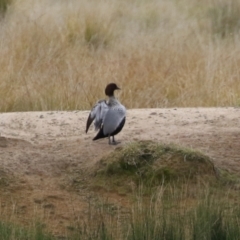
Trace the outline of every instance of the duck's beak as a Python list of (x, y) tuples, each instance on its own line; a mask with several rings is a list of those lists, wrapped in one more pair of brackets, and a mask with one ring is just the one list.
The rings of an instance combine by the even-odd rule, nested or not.
[(117, 86), (116, 90), (120, 90), (122, 89)]

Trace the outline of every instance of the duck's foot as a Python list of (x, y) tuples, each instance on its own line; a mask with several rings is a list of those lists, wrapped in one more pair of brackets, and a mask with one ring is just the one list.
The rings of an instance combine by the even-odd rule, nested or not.
[(120, 142), (115, 141), (114, 136), (112, 136), (112, 140), (111, 142), (111, 137), (109, 137), (109, 145), (116, 145), (120, 143)]
[(116, 145), (122, 143), (120, 141), (118, 142), (112, 142), (108, 144), (110, 145)]

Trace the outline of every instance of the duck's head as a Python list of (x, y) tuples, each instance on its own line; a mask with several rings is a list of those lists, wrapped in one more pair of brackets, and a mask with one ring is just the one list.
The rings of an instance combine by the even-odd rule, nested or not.
[(120, 89), (115, 83), (111, 83), (107, 85), (105, 89), (105, 94), (110, 97), (113, 96), (114, 96), (114, 91), (116, 90), (120, 90)]

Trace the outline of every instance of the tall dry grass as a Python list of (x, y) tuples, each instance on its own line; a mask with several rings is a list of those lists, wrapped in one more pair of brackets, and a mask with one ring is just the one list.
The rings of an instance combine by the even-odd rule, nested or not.
[(1, 20), (0, 25), (0, 107), (1, 111), (57, 110), (89, 109), (99, 99), (104, 97), (104, 86), (110, 82), (117, 82), (123, 89), (118, 95), (122, 102), (129, 108), (165, 107), (222, 106), (236, 106), (240, 105), (240, 8), (240, 0), (176, 1), (151, 0), (147, 1), (127, 0), (119, 1), (101, 0), (83, 1), (71, 0), (67, 1), (43, 0), (13, 0)]

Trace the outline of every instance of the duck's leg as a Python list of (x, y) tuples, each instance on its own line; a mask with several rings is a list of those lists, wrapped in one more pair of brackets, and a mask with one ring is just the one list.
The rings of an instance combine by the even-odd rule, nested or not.
[(112, 137), (112, 143), (114, 144), (118, 143), (115, 141), (114, 134)]
[(111, 140), (111, 136), (108, 136), (109, 141), (109, 145), (116, 145), (117, 143), (114, 138), (114, 136), (112, 136), (112, 142)]
[(108, 138), (108, 142), (110, 146), (112, 144), (111, 141), (111, 136), (109, 134)]

